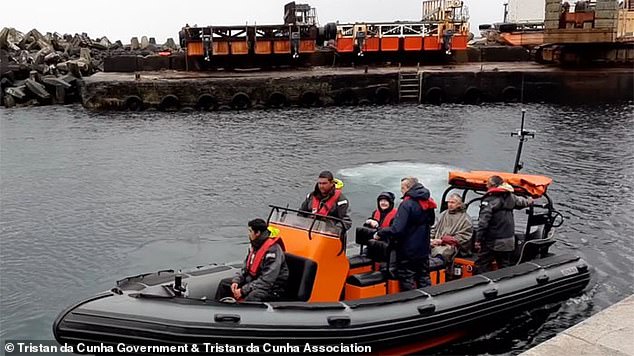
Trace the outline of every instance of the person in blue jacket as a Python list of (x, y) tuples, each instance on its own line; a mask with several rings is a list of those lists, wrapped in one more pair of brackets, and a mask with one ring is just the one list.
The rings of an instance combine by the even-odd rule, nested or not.
[(406, 177), (401, 180), (401, 191), (403, 195), (403, 200), (399, 207), (390, 227), (378, 229), (375, 239), (389, 239), (396, 250), (396, 274), (401, 291), (424, 287), (430, 285), (429, 270), (430, 242), (430, 231), (435, 219), (434, 211), (436, 204), (430, 196), (430, 191), (426, 188), (414, 177)]

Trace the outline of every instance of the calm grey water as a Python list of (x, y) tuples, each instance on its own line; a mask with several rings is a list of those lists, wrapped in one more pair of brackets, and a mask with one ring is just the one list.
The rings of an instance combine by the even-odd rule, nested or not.
[[(519, 126), (520, 106), (498, 105), (474, 106), (400, 106), (205, 113), (88, 113), (80, 107), (47, 107), (0, 111), (0, 234), (0, 339), (52, 339), (51, 323), (61, 310), (75, 301), (112, 287), (117, 278), (165, 268), (175, 268), (242, 259), (246, 248), (246, 220), (268, 214), (268, 203), (298, 205), (322, 169), (331, 169), (344, 179), (356, 226), (372, 211), (377, 193), (385, 189), (398, 190), (398, 179), (404, 175), (418, 175), (439, 199), (449, 168), (511, 170), (517, 142), (507, 134)], [(551, 175), (555, 180), (549, 191), (567, 221), (560, 229), (554, 251), (578, 253), (596, 268), (591, 287), (583, 296), (508, 320), (506, 329), (445, 351), (451, 353), (518, 353), (634, 293), (634, 194), (634, 105), (573, 107), (526, 105), (528, 126), (538, 130), (538, 137), (525, 145), (525, 172)]]

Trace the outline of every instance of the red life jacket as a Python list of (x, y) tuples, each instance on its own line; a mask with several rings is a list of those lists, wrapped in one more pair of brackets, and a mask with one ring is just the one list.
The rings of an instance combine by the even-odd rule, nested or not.
[(313, 194), (312, 204), (311, 208), (313, 213), (323, 215), (327, 215), (333, 210), (336, 205), (338, 200), (341, 195), (341, 189), (336, 189), (333, 195), (326, 202), (322, 204), (320, 199)]
[[(419, 205), (423, 210), (436, 209), (437, 205), (431, 196), (429, 199), (425, 200), (419, 200), (417, 201)], [(403, 201), (406, 201), (412, 199), (408, 196), (403, 197)]]
[(380, 225), (381, 228), (389, 227), (396, 214), (397, 210), (398, 209), (392, 208), (392, 210), (388, 213), (386, 215), (383, 221), (382, 222), (380, 220), (381, 214), (379, 210), (378, 209), (374, 211), (373, 215), (373, 219), (377, 221), (377, 222), (381, 222)]
[(246, 268), (248, 272), (252, 277), (256, 277), (260, 269), (260, 266), (267, 252), (274, 244), (279, 242), (284, 251), (284, 246), (282, 242), (278, 236), (274, 238), (269, 238), (262, 244), (255, 254), (252, 247), (250, 250), (247, 259), (246, 264)]

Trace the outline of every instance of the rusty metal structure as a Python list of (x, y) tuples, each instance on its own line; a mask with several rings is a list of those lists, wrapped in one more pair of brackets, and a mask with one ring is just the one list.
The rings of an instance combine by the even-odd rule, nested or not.
[(374, 23), (364, 22), (349, 24), (329, 23), (322, 27), (317, 24), (315, 8), (305, 4), (288, 3), (284, 7), (284, 24), (263, 26), (255, 25), (228, 26), (184, 27), (179, 34), (182, 48), (186, 48), (188, 69), (201, 70), (222, 67), (245, 66), (261, 66), (285, 64), (296, 65), (311, 65), (315, 58), (330, 53), (343, 62), (371, 63), (375, 62), (400, 60), (406, 58), (419, 58), (430, 53), (443, 53), (447, 57), (455, 51), (466, 50), (468, 38), (468, 11), (461, 0), (424, 0), (423, 5), (423, 15), (421, 20), (404, 22), (399, 21)]
[(630, 65), (634, 64), (634, 0), (612, 0), (578, 1), (574, 4), (557, 0), (546, 0), (544, 45), (538, 48), (535, 59), (539, 62), (567, 65), (607, 64), (623, 64)]

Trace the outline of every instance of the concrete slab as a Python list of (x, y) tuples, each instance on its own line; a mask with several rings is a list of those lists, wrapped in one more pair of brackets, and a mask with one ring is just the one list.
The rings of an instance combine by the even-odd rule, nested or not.
[(547, 355), (551, 356), (568, 355), (619, 356), (634, 356), (634, 295), (631, 296), (572, 327), (564, 331), (555, 337), (521, 354), (521, 356), (538, 356)]

